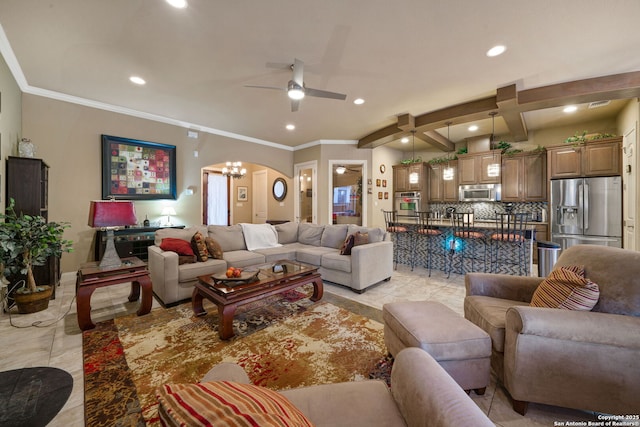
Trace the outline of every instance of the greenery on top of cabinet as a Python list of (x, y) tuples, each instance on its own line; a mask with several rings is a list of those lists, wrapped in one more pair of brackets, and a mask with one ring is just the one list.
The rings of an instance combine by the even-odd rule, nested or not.
[(616, 137), (616, 134), (604, 133), (600, 133), (588, 134), (588, 130), (584, 130), (581, 134), (577, 132), (572, 136), (565, 139), (563, 143), (583, 143), (587, 141), (592, 141)]

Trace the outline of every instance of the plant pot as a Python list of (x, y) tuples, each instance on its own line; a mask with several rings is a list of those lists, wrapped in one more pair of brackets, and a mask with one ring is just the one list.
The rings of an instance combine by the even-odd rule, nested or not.
[(52, 294), (52, 286), (38, 286), (44, 290), (39, 292), (26, 294), (17, 292), (14, 293), (13, 297), (17, 305), (19, 313), (24, 314), (39, 312), (48, 308), (49, 301)]

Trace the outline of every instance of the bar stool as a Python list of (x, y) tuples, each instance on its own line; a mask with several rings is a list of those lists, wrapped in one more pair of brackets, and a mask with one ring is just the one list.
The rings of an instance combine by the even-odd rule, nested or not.
[[(415, 236), (415, 241), (414, 241), (416, 252), (423, 254), (426, 252), (427, 264), (426, 266), (429, 271), (429, 277), (431, 276), (432, 264), (433, 241), (441, 239), (443, 235), (443, 232), (436, 228), (431, 224), (432, 218), (432, 213), (429, 211), (418, 211), (417, 213), (419, 221)], [(421, 239), (426, 239), (426, 245), (422, 246), (420, 243)], [(426, 247), (426, 250), (421, 248)], [(446, 256), (446, 253), (442, 254)]]
[[(492, 233), (490, 237), (491, 246), (490, 255), (491, 272), (497, 272), (499, 265), (518, 265), (518, 274), (522, 276), (523, 267), (526, 275), (528, 275), (528, 264), (526, 261), (526, 241), (524, 227), (528, 217), (529, 213), (500, 213), (496, 212), (497, 226), (496, 232)], [(505, 256), (500, 257), (500, 250), (505, 248), (510, 249), (517, 248), (518, 257), (518, 261), (514, 262), (511, 257)], [(510, 255), (513, 250), (509, 250)]]
[(409, 255), (413, 249), (412, 240), (412, 236), (407, 226), (399, 223), (397, 217), (397, 211), (383, 211), (385, 220), (386, 231), (390, 233), (394, 244), (393, 248), (394, 258), (394, 269), (397, 269), (398, 257), (399, 252), (404, 252), (410, 256), (410, 261), (412, 271), (413, 270), (414, 258)]
[(463, 213), (455, 212), (450, 215), (452, 215), (452, 237), (448, 244), (449, 256), (449, 262), (448, 277), (449, 279), (453, 263), (453, 258), (458, 252), (460, 261), (460, 275), (465, 273), (464, 263), (465, 257), (471, 258), (471, 272), (475, 271), (474, 264), (480, 250), (482, 250), (483, 264), (482, 272), (486, 272), (487, 239), (485, 233), (473, 229), (473, 212), (469, 212)]

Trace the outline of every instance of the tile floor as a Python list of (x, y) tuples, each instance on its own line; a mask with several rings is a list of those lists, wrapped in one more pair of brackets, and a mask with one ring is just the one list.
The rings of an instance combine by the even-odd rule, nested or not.
[[(28, 315), (12, 315), (11, 320), (6, 313), (0, 311), (0, 334), (2, 338), (0, 348), (1, 370), (6, 370), (38, 366), (50, 366), (64, 369), (74, 377), (73, 392), (63, 409), (49, 425), (58, 427), (82, 426), (84, 422), (83, 399), (82, 336), (77, 324), (74, 294), (75, 284), (75, 273), (65, 273), (55, 299), (46, 311)], [(407, 266), (399, 265), (391, 280), (372, 287), (363, 294), (357, 294), (340, 286), (325, 284), (325, 292), (349, 299), (380, 309), (384, 303), (402, 300), (433, 300), (441, 302), (460, 314), (463, 310), (464, 286), (463, 276), (452, 274), (449, 280), (443, 273), (434, 270), (430, 279), (426, 270), (417, 267), (412, 273)], [(513, 411), (503, 388), (492, 381), (484, 396), (477, 396), (472, 392), (471, 396), (483, 411), (499, 426), (553, 426), (555, 421), (580, 421), (589, 418), (590, 413), (536, 404), (531, 404), (525, 418)], [(94, 322), (132, 313), (137, 310), (137, 303), (128, 303), (127, 298), (130, 287), (126, 284), (96, 290), (92, 298), (92, 318)], [(154, 300), (154, 308), (161, 306)]]

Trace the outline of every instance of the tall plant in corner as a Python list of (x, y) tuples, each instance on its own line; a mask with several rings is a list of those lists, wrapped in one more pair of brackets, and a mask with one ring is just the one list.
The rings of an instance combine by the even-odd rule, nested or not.
[(0, 272), (7, 278), (26, 277), (24, 286), (15, 291), (19, 294), (32, 294), (44, 291), (45, 287), (37, 286), (32, 270), (33, 266), (44, 265), (50, 256), (60, 256), (64, 252), (72, 252), (72, 241), (63, 239), (64, 230), (70, 227), (70, 223), (47, 222), (43, 216), (17, 215), (14, 209), (15, 201), (11, 198), (5, 214), (0, 213), (0, 220), (5, 221), (0, 224)]

